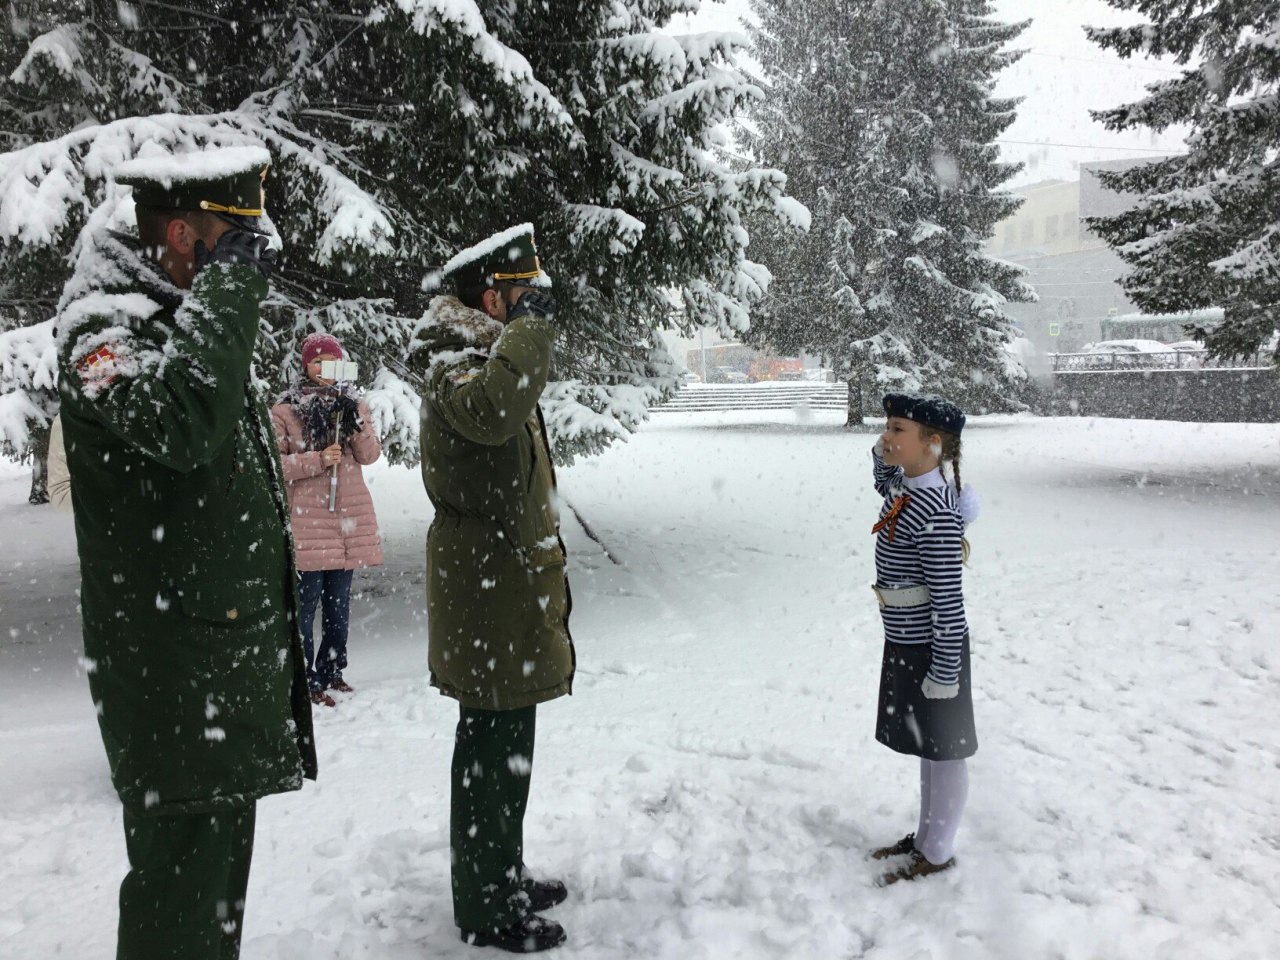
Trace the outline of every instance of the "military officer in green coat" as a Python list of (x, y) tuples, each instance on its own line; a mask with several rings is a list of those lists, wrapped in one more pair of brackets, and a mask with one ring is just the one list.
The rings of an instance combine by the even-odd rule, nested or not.
[(250, 367), (272, 258), (257, 227), (269, 154), (249, 146), (130, 161), (115, 171), (115, 181), (133, 187), (138, 235), (113, 233), (90, 221), (57, 319), (62, 417), (82, 578), (81, 606), (89, 682), (115, 788), (121, 799), (130, 869), (120, 888), (118, 960), (227, 960), (238, 957), (258, 798), (299, 788), (304, 777), (315, 778), (315, 756), (301, 642), (296, 626), (296, 585), (282, 476), (268, 414), (250, 386)]
[(572, 692), (574, 650), (568, 627), (570, 598), (554, 497), (555, 477), (539, 401), (547, 382), (552, 356), (554, 302), (535, 250), (532, 226), (523, 223), (457, 255), (442, 271), (455, 292), (433, 298), (419, 330), (414, 361), (425, 375), (420, 442), (423, 479), (436, 513), (427, 538), (429, 661), (432, 685), (461, 704), (452, 765), (451, 838), (455, 920), (466, 942), (520, 952), (542, 951), (565, 941), (562, 926), (538, 915), (567, 897), (563, 883), (531, 879), (523, 863), (523, 819), (528, 798), (537, 705)]

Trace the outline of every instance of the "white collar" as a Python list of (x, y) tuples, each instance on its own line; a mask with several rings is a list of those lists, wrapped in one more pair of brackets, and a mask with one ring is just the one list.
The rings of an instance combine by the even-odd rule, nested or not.
[(910, 489), (924, 489), (942, 487), (948, 485), (939, 467), (914, 478), (903, 476), (900, 481), (903, 487)]

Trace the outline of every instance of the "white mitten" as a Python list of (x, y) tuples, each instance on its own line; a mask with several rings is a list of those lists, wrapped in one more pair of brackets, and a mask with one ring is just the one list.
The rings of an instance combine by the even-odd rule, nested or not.
[(958, 682), (948, 685), (941, 684), (926, 676), (922, 684), (922, 692), (927, 699), (952, 699), (958, 695), (959, 687)]
[(884, 456), (884, 442), (883, 437), (877, 438), (877, 440), (873, 448), (873, 454), (882, 460)]
[(972, 485), (966, 483), (958, 494), (957, 505), (965, 526), (971, 525), (978, 517), (981, 511), (981, 505), (979, 497)]

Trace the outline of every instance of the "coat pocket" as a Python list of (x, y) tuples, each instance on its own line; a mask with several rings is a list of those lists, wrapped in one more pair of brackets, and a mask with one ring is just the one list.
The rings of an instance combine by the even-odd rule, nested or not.
[(272, 615), (274, 608), (265, 585), (254, 581), (233, 583), (216, 583), (184, 586), (177, 589), (180, 606), (184, 615), (190, 618), (230, 628), (241, 628), (258, 624)]
[(530, 613), (535, 619), (548, 626), (554, 627), (562, 622), (568, 613), (566, 582), (566, 557), (558, 541), (525, 548), (520, 551), (525, 569), (527, 589), (527, 599), (530, 605)]
[(429, 622), (434, 625), (436, 634), (467, 643), (509, 634), (519, 621), (519, 599), (525, 591), (526, 575), (524, 566), (499, 523), (490, 521), (470, 520), (463, 521), (451, 520), (432, 527), (428, 535), (427, 563), (429, 603)]

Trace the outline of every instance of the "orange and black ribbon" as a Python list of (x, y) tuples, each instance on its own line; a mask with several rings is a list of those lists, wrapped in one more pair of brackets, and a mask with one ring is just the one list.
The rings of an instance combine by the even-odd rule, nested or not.
[(884, 528), (888, 528), (888, 541), (892, 544), (896, 531), (896, 526), (902, 510), (909, 504), (911, 499), (909, 495), (903, 494), (895, 499), (888, 513), (873, 526), (872, 533), (877, 533)]

